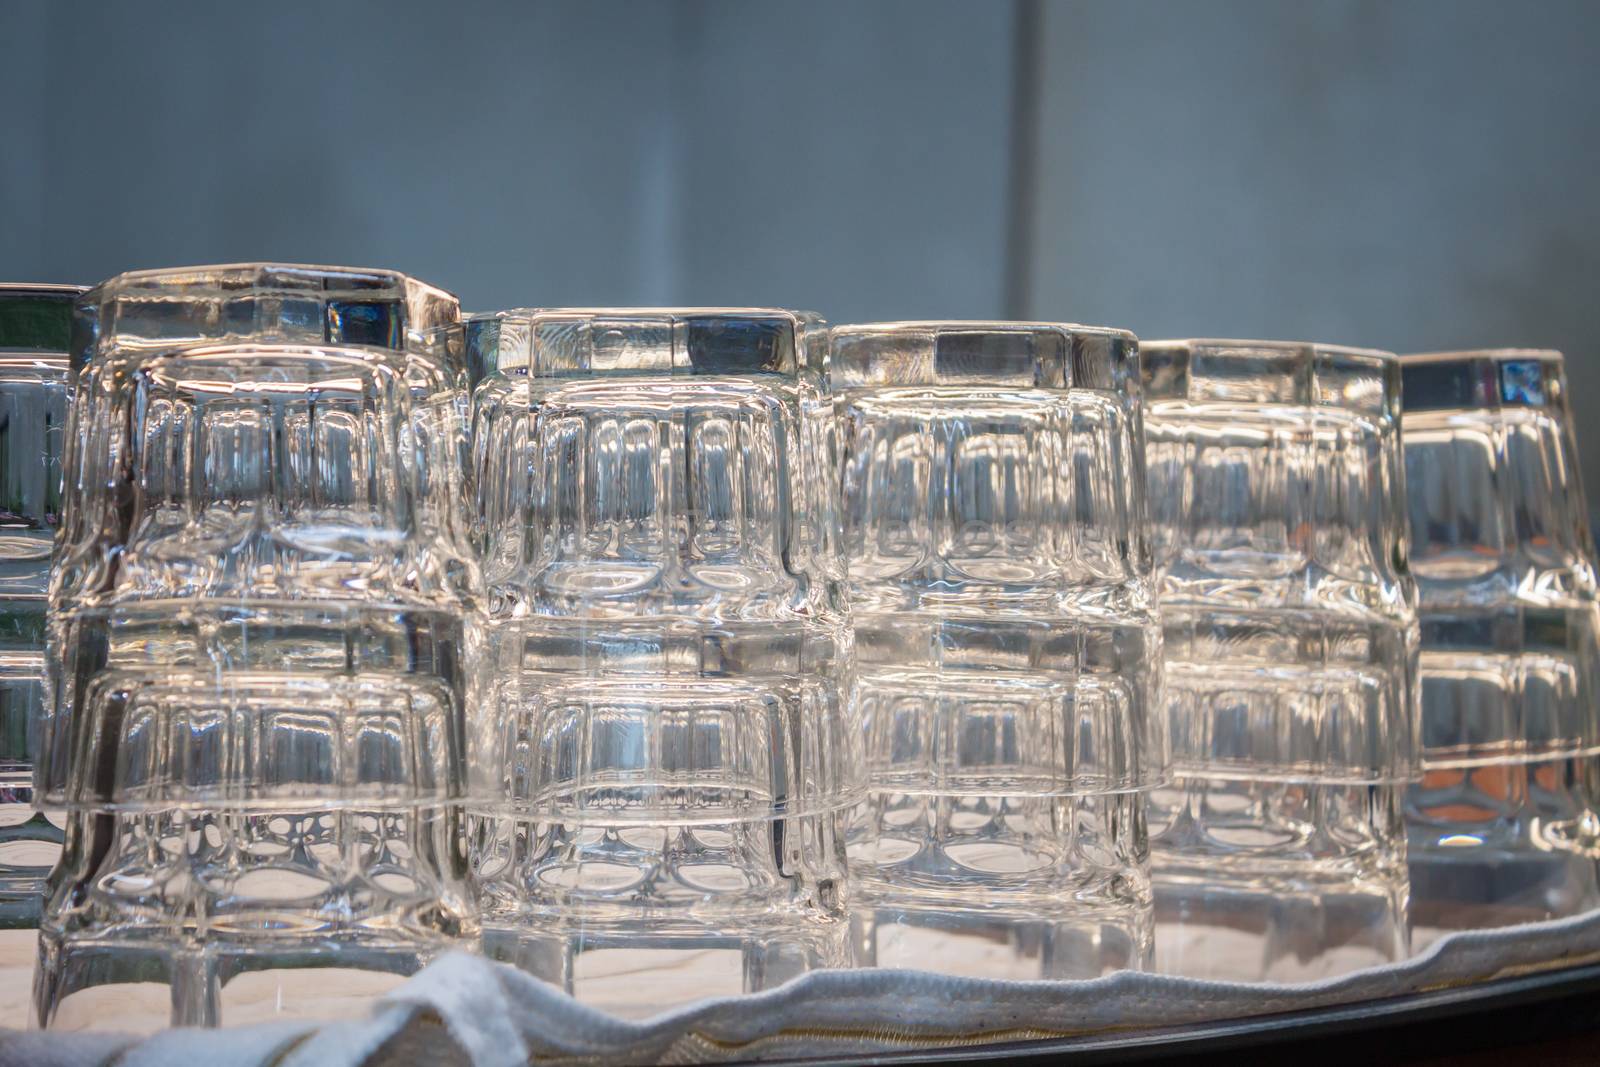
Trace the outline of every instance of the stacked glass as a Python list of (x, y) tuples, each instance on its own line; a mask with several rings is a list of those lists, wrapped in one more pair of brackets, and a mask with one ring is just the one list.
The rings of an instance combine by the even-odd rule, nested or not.
[(1405, 956), (1407, 880), (1401, 794), (1414, 769), (1418, 739), (1415, 588), (1405, 565), (1406, 517), (1399, 422), (1400, 361), (1390, 353), (1305, 344), (1247, 341), (1180, 341), (1144, 345), (1148, 457), (1175, 782), (1153, 794), (1151, 809), (1159, 969), (1201, 978), (1304, 980)]
[(1413, 925), (1420, 943), (1447, 931), (1566, 916), (1600, 906), (1595, 859), (1600, 853), (1600, 821), (1593, 785), (1600, 730), (1600, 598), (1561, 355), (1545, 351), (1489, 350), (1407, 356), (1403, 361), (1405, 396), (1404, 433), (1414, 571), (1420, 591), (1424, 779), (1408, 794)]
[(1152, 932), (1144, 794), (1165, 771), (1166, 736), (1160, 701), (1160, 640), (1146, 527), (1137, 340), (1127, 332), (1061, 324), (926, 322), (836, 327), (831, 379), (841, 407), (844, 528), (871, 793), (851, 829), (861, 963), (1005, 977), (1082, 978), (1148, 963)]
[(478, 577), (444, 496), (461, 478), (460, 348), (441, 348), (458, 313), (454, 297), (392, 272), (270, 264), (123, 274), (87, 293), (76, 305), (64, 523), (50, 590), (50, 698), (35, 771), (39, 796), (71, 810), (63, 855), (49, 882), (33, 1005), (41, 1025), (234, 1024), (266, 1013), (326, 1014), (392, 984), (475, 929), (466, 884), (459, 814)]
[[(489, 952), (597, 1003), (629, 1012), (679, 998), (766, 987), (809, 967), (848, 964), (842, 811), (860, 799), (860, 739), (852, 698), (853, 657), (838, 554), (831, 402), (824, 391), (827, 331), (813, 315), (757, 308), (512, 311), (468, 322), (469, 350), (487, 375), (474, 392), (474, 454), (494, 655), (486, 712), (473, 742), (474, 797), (487, 798), (472, 821), (472, 862)], [(620, 992), (604, 980), (620, 970)]]
[(33, 811), (31, 725), (40, 715), (44, 666), (46, 598), (51, 548), (61, 510), (61, 451), (66, 420), (67, 351), (73, 300), (83, 291), (80, 287), (45, 285), (0, 285), (0, 698), (0, 928), (29, 928), (37, 926), (44, 878), (60, 852), (62, 816)]

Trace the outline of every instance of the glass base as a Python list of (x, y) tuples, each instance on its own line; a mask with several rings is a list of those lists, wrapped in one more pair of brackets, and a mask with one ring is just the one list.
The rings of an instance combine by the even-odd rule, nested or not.
[(1310, 784), (1187, 778), (1152, 795), (1153, 855), (1156, 937), (1155, 967), (1159, 972), (1212, 980), (1300, 982), (1319, 979), (1400, 960), (1409, 955), (1405, 837), (1400, 812), (1402, 786)]
[[(28, 724), (41, 714), (43, 659), (37, 652), (0, 651), (0, 929), (33, 929), (39, 925), (45, 879), (60, 857), (65, 816), (60, 810), (41, 813), (34, 810), (33, 769), (28, 759)], [(16, 617), (6, 618), (16, 601), (0, 605), (0, 622), (16, 623)]]
[(1079, 796), (937, 795), (878, 791), (855, 811), (850, 851), (857, 888), (854, 923), (860, 965), (918, 969), (975, 977), (1018, 979), (1090, 978), (1117, 969), (1144, 969), (1151, 961), (1152, 921), (1143, 797), (1132, 793)]
[(37, 931), (30, 929), (0, 930), (0, 1029), (26, 1029), (32, 1013), (31, 1000), (32, 985), (38, 951)]
[(484, 927), (484, 955), (516, 967), (558, 987), (585, 1004), (624, 1018), (642, 1018), (705, 998), (758, 992), (778, 986), (813, 969), (850, 967), (849, 923), (833, 920), (815, 924), (739, 935), (680, 923), (667, 931), (648, 924), (578, 929)]
[(0, 801), (0, 929), (32, 929), (39, 925), (47, 875), (60, 857), (63, 839), (64, 813), (55, 812), (47, 814), (33, 811), (26, 790), (12, 790), (10, 796), (23, 795), (12, 802)]
[(1410, 858), (1412, 950), (1418, 953), (1446, 934), (1462, 930), (1483, 929), (1569, 917), (1600, 907), (1595, 860), (1574, 853), (1514, 853), (1456, 850), (1414, 851)]
[(1600, 823), (1586, 783), (1596, 759), (1587, 757), (1431, 771), (1407, 792), (1408, 850), (1412, 887), (1411, 910), (1414, 950), (1419, 950), (1446, 933), (1567, 917), (1600, 907)]
[(1118, 970), (1145, 970), (1150, 966), (1153, 940), (1151, 914), (1147, 906), (1085, 906), (1069, 920), (1043, 920), (1027, 914), (997, 914), (980, 910), (926, 910), (861, 904), (852, 919), (859, 966), (914, 969), (966, 977), (1017, 980), (1071, 980), (1092, 978)]
[(212, 1026), (283, 1017), (326, 1018), (388, 989), (444, 951), (474, 945), (478, 933), (459, 849), (459, 815), (448, 807), (391, 810), (221, 811), (171, 809), (122, 813), (71, 813), (60, 861), (49, 877), (34, 986), (33, 1020), (46, 1027), (140, 1029), (170, 1025)]
[(1401, 960), (1409, 955), (1403, 878), (1392, 885), (1346, 885), (1332, 878), (1322, 884), (1306, 879), (1249, 878), (1232, 885), (1226, 876), (1195, 883), (1158, 875), (1155, 880), (1156, 971), (1207, 980), (1295, 982), (1312, 981)]
[(476, 814), (467, 816), (473, 881), (482, 912), (486, 953), (554, 984), (587, 1003), (624, 1015), (648, 1015), (679, 1002), (769, 988), (809, 969), (850, 965), (841, 813), (811, 816), (683, 825), (565, 823), (510, 815)]
[(288, 1019), (331, 1020), (364, 1016), (374, 1000), (391, 990), (455, 944), (416, 945), (358, 936), (325, 939), (313, 946), (298, 940), (290, 946), (265, 937), (257, 943), (207, 944), (191, 946), (61, 935), (44, 930), (40, 935), (34, 982), (32, 1025), (67, 1030), (103, 1030), (144, 1033), (175, 1026), (228, 1026)]

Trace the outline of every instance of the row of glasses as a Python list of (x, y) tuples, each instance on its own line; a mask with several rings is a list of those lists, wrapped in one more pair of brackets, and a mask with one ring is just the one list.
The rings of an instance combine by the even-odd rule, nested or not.
[[(52, 682), (34, 747), (38, 802), (67, 807), (66, 847), (48, 885), (34, 1008), (42, 1023), (104, 1022), (103, 987), (158, 1000), (163, 1022), (232, 1023), (331, 988), (282, 979), (286, 968), (334, 968), (335, 991), (366, 996), (450, 946), (477, 946), (599, 1004), (629, 1010), (690, 996), (764, 988), (813, 967), (867, 963), (1019, 977), (1077, 977), (1149, 965), (1212, 977), (1299, 978), (1395, 958), (1407, 951), (1406, 782), (1418, 777), (1419, 739), (1416, 592), (1408, 571), (1398, 360), (1388, 353), (1250, 341), (1139, 344), (1127, 332), (1047, 323), (901, 323), (827, 328), (814, 315), (769, 309), (532, 309), (459, 319), (453, 297), (393, 272), (250, 265), (124, 275), (77, 299), (63, 513), (49, 606)], [(1545, 472), (1565, 542), (1511, 506), (1503, 548), (1564, 559), (1470, 587), (1475, 606), (1517, 588), (1502, 667), (1508, 750), (1543, 808), (1512, 848), (1561, 845), (1569, 879), (1593, 870), (1594, 730), (1539, 717), (1592, 715), (1593, 573), (1569, 442), (1559, 408), (1559, 365), (1531, 387), (1527, 370), (1500, 371), (1504, 466)], [(1458, 818), (1463, 800), (1431, 778), (1411, 790), (1411, 821)], [(1422, 681), (1484, 666), (1432, 660), (1424, 623)], [(1462, 781), (1482, 792), (1482, 759)]]
[(1151, 501), (1160, 573), (1175, 781), (1152, 795), (1159, 970), (1208, 978), (1306, 980), (1416, 953), (1443, 933), (1575, 915), (1600, 904), (1596, 883), (1600, 836), (1600, 606), (1562, 358), (1552, 351), (1488, 350), (1410, 356), (1262, 342), (1188, 341), (1144, 345)]
[[(1152, 929), (1142, 794), (1163, 772), (1166, 732), (1159, 702), (1160, 655), (1144, 520), (1137, 341), (1124, 331), (1049, 325), (923, 323), (823, 329), (815, 317), (777, 310), (600, 310), (513, 311), (469, 319), (466, 346), (475, 375), (473, 478), (490, 600), (493, 694), (479, 725), (471, 850), (488, 951), (598, 1003), (625, 1008), (646, 973), (696, 991), (758, 989), (810, 967), (862, 962), (1070, 977), (1148, 964)], [(854, 947), (845, 943), (846, 816), (851, 855)]]
[(318, 1012), (390, 985), (476, 929), (458, 827), (479, 579), (448, 495), (461, 464), (461, 351), (436, 348), (437, 330), (459, 318), (455, 298), (392, 272), (247, 265), (121, 275), (81, 296), (75, 308), (62, 527), (50, 587), (50, 701), (42, 718), (35, 765), (38, 798), (69, 811), (64, 851), (48, 882), (33, 1005), (40, 1025), (212, 1025), (310, 1006)]

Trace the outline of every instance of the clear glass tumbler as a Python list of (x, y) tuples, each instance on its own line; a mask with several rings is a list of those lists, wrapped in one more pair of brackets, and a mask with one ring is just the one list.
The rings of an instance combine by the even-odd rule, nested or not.
[(1419, 944), (1451, 929), (1491, 926), (1570, 915), (1600, 906), (1596, 877), (1600, 832), (1592, 775), (1600, 749), (1600, 597), (1561, 355), (1546, 351), (1494, 350), (1415, 355), (1403, 358), (1405, 455), (1414, 571), (1420, 592), (1424, 778), (1407, 795), (1413, 926)]
[(82, 288), (56, 285), (0, 285), (0, 698), (0, 929), (31, 928), (37, 926), (44, 878), (59, 854), (63, 831), (61, 813), (34, 812), (32, 798), (32, 742), (29, 726), (40, 717), (43, 699), (46, 599), (51, 549), (61, 510), (61, 452), (66, 419), (67, 351), (72, 304)]
[(491, 611), (492, 691), (473, 748), (474, 796), (486, 798), (472, 828), (472, 860), (488, 953), (623, 1013), (650, 1010), (676, 999), (767, 987), (810, 967), (848, 963), (842, 811), (860, 798), (860, 738), (851, 700), (852, 650), (839, 566), (830, 402), (822, 390), (827, 332), (812, 315), (756, 308), (513, 311), (467, 324), (472, 348), (492, 344), (491, 372), (474, 393), (474, 455)]
[(410, 434), (406, 355), (373, 349), (221, 345), (140, 356), (98, 382), (110, 421), (86, 436), (95, 460), (118, 475), (80, 500), (103, 537), (61, 559), (56, 675), (72, 696), (63, 800), (74, 812), (42, 924), (35, 1008), (42, 1025), (122, 1025), (164, 999), (171, 1007), (144, 1024), (229, 1024), (284, 1010), (323, 1013), (415, 969), (474, 929), (460, 844), (469, 626), (454, 591), (431, 582)]
[[(471, 527), (461, 503), (467, 500), (467, 371), (459, 300), (445, 291), (394, 270), (264, 262), (132, 271), (96, 285), (78, 304), (72, 323), (72, 389), (83, 405), (100, 403), (105, 394), (92, 383), (146, 353), (200, 345), (248, 342), (370, 347), (408, 354), (405, 383), (411, 388), (411, 443), (404, 453), (421, 485), (418, 517), (429, 533), (430, 555), (422, 560), (436, 580), (471, 598), (479, 575), (467, 537)], [(67, 543), (95, 536), (74, 526), (74, 499), (84, 486), (101, 484), (107, 473), (82, 469), (80, 442), (74, 437), (67, 442), (64, 506)], [(94, 409), (77, 421), (80, 427), (96, 426), (108, 413)]]
[[(71, 371), (68, 382), (74, 428), (64, 448), (61, 556), (92, 558), (103, 535), (95, 508), (82, 505), (82, 498), (115, 490), (114, 455), (90, 437), (107, 424), (116, 380), (147, 354), (208, 344), (251, 343), (362, 346), (405, 353), (413, 438), (403, 456), (420, 482), (419, 520), (426, 528), (429, 551), (419, 562), (428, 569), (430, 582), (454, 587), (465, 598), (482, 590), (469, 541), (470, 523), (463, 507), (467, 450), (465, 368), (458, 300), (450, 294), (396, 271), (269, 262), (135, 271), (116, 276), (91, 289), (76, 303), (71, 330)], [(60, 802), (65, 790), (68, 727), (71, 687), (54, 686), (44, 712), (34, 783), (43, 801)]]
[(1405, 837), (1401, 811), (1404, 783), (1415, 775), (1418, 740), (1416, 590), (1405, 565), (1406, 519), (1399, 419), (1400, 361), (1390, 353), (1306, 344), (1250, 341), (1180, 341), (1144, 345), (1150, 495), (1158, 564), (1175, 781), (1152, 795), (1151, 818), (1159, 970), (1203, 978), (1305, 980), (1400, 958), (1407, 954)]
[(845, 549), (855, 628), (870, 796), (857, 812), (850, 845), (861, 963), (1011, 978), (1081, 978), (1149, 963), (1152, 927), (1144, 793), (1165, 771), (1167, 737), (1160, 699), (1160, 637), (1146, 529), (1138, 345), (1131, 333), (1075, 325), (967, 322), (913, 322), (835, 327), (831, 381), (840, 404)]
[(50, 688), (35, 774), (39, 795), (70, 808), (65, 853), (50, 879), (33, 1003), (39, 1023), (64, 1027), (234, 1023), (275, 1014), (330, 1015), (351, 1009), (476, 928), (466, 892), (461, 810), (466, 709), (472, 684), (482, 580), (465, 546), (460, 337), (454, 298), (393, 272), (260, 264), (123, 274), (86, 293), (76, 309), (63, 524), (51, 585)]

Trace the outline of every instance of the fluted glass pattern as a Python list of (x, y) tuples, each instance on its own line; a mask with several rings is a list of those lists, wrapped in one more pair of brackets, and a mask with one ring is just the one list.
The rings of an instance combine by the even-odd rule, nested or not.
[(755, 309), (512, 311), (468, 322), (469, 349), (483, 379), (474, 393), (474, 473), (495, 655), (490, 709), (474, 739), (475, 794), (487, 798), (474, 829), (473, 859), (489, 950), (585, 996), (602, 995), (588, 978), (618, 946), (662, 958), (696, 948), (744, 989), (767, 985), (808, 966), (844, 963), (844, 864), (838, 812), (860, 797), (861, 746), (850, 681), (853, 659), (840, 582), (829, 404), (821, 386), (827, 336), (813, 315)]
[[(1145, 520), (1137, 342), (1122, 331), (1049, 324), (930, 322), (835, 327), (831, 382), (839, 398), (845, 551), (856, 634), (871, 797), (857, 812), (850, 851), (861, 893), (856, 915), (864, 964), (956, 968), (976, 959), (992, 977), (1079, 977), (1146, 963), (1151, 943), (1143, 790), (1165, 772), (1167, 733), (1158, 695), (1161, 666)], [(969, 951), (986, 940), (1006, 948), (999, 953)]]
[(160, 989), (171, 1023), (210, 1025), (283, 1012), (318, 1015), (373, 994), (475, 932), (461, 831), (467, 715), (473, 701), (482, 589), (460, 503), (465, 487), (464, 380), (454, 298), (393, 272), (260, 264), (119, 275), (77, 301), (64, 519), (51, 586), (51, 696), (41, 729), (40, 792), (70, 808), (64, 853), (50, 880), (33, 1003), (40, 1023), (68, 1027), (97, 1025), (100, 1004)]
[(72, 304), (82, 288), (56, 285), (0, 285), (0, 927), (31, 927), (37, 924), (44, 877), (59, 854), (63, 820), (60, 811), (34, 812), (32, 764), (43, 700), (46, 600), (51, 546), (61, 518), (61, 455), (66, 419), (67, 350)]
[(1399, 790), (1415, 772), (1417, 746), (1415, 589), (1405, 563), (1405, 503), (1399, 428), (1399, 364), (1392, 354), (1319, 345), (1246, 341), (1149, 342), (1144, 349), (1149, 480), (1164, 633), (1167, 697), (1176, 781), (1152, 799), (1158, 967), (1199, 976), (1247, 979), (1309, 977), (1404, 956), (1406, 884)]
[(1405, 445), (1412, 555), (1420, 596), (1424, 779), (1408, 795), (1414, 921), (1423, 940), (1449, 929), (1558, 917), (1600, 906), (1595, 864), (1600, 838), (1592, 769), (1600, 749), (1600, 602), (1563, 362), (1559, 352), (1491, 350), (1405, 356)]

